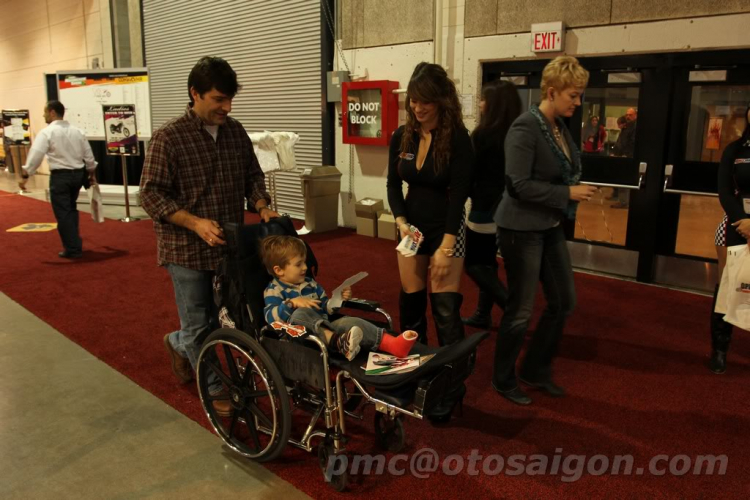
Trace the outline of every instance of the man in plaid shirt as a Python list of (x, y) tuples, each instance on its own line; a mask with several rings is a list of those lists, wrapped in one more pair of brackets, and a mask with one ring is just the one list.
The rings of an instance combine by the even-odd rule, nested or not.
[[(212, 283), (214, 272), (226, 249), (222, 225), (229, 222), (242, 224), (245, 198), (265, 222), (279, 215), (269, 208), (270, 198), (265, 188), (264, 177), (247, 133), (241, 124), (229, 116), (233, 99), (240, 88), (235, 72), (224, 59), (203, 56), (193, 68), (188, 79), (190, 104), (183, 115), (166, 123), (154, 133), (146, 155), (140, 188), (141, 204), (154, 222), (158, 248), (158, 264), (166, 267), (173, 281), (181, 329), (164, 336), (164, 344), (171, 358), (173, 372), (183, 384), (192, 380), (200, 347), (198, 340), (217, 327), (217, 316), (212, 295)], [(230, 405), (228, 399), (213, 401), (218, 414), (230, 413)], [(211, 393), (221, 391), (221, 385), (215, 376), (209, 381)]]

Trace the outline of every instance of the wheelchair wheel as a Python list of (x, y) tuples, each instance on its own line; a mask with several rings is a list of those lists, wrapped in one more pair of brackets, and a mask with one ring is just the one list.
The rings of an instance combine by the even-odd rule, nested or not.
[(400, 452), (405, 446), (405, 434), (402, 419), (398, 416), (392, 419), (380, 412), (376, 412), (374, 421), (376, 438), (378, 445), (385, 451), (396, 453)]
[[(215, 431), (231, 449), (244, 456), (260, 462), (272, 460), (280, 455), (288, 441), (291, 428), (291, 406), (283, 378), (273, 360), (257, 341), (243, 332), (232, 329), (219, 329), (211, 334), (206, 340), (199, 356), (197, 372), (198, 387), (203, 407)], [(217, 378), (222, 390), (218, 392), (209, 390), (210, 381)], [(228, 414), (220, 414), (225, 408), (216, 408), (215, 402), (228, 408)]]
[(348, 482), (348, 472), (346, 469), (348, 466), (348, 460), (346, 464), (345, 470), (341, 472), (336, 471), (333, 463), (329, 464), (330, 458), (335, 456), (333, 445), (327, 438), (319, 443), (318, 448), (318, 457), (319, 465), (327, 483), (338, 492), (342, 492), (346, 489)]

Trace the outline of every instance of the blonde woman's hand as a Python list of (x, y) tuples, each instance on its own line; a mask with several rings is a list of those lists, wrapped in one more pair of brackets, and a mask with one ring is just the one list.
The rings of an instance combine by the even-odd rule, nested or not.
[(579, 184), (581, 185), (570, 186), (570, 200), (580, 202), (585, 201), (589, 201), (593, 196), (596, 191), (596, 187), (584, 184)]

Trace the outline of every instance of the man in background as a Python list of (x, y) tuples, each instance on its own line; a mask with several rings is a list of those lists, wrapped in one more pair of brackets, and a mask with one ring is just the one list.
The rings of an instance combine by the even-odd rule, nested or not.
[(75, 259), (82, 257), (82, 240), (79, 234), (79, 214), (76, 203), (82, 185), (96, 184), (95, 173), (97, 163), (94, 158), (90, 145), (84, 133), (64, 120), (65, 109), (61, 101), (51, 100), (44, 107), (44, 120), (49, 125), (38, 133), (28, 154), (26, 165), (23, 166), (23, 181), (19, 183), (19, 188), (24, 189), (29, 176), (34, 176), (46, 154), (50, 172), (50, 198), (63, 248), (58, 254), (60, 258)]
[[(624, 116), (618, 119), (618, 127), (620, 127), (620, 133), (613, 149), (613, 156), (619, 156), (629, 158), (633, 158), (634, 154), (637, 120), (637, 110), (634, 108), (629, 108)], [(629, 204), (629, 190), (623, 189), (614, 191), (612, 197), (618, 199), (618, 203), (612, 205), (611, 208), (621, 209), (628, 208)]]

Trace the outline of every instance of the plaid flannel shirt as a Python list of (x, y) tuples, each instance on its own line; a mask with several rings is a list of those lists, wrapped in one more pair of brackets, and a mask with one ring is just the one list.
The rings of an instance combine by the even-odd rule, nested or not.
[(252, 143), (242, 124), (230, 117), (219, 128), (216, 142), (205, 128), (202, 120), (188, 107), (184, 115), (168, 122), (154, 133), (146, 154), (140, 186), (141, 205), (153, 220), (157, 239), (159, 265), (171, 263), (195, 270), (215, 270), (226, 250), (225, 246), (211, 247), (191, 230), (169, 223), (166, 217), (182, 209), (197, 217), (216, 221), (222, 226), (227, 222), (243, 223), (244, 197), (253, 209), (258, 200), (265, 199), (270, 206), (270, 198), (265, 188), (264, 176), (253, 150)]

